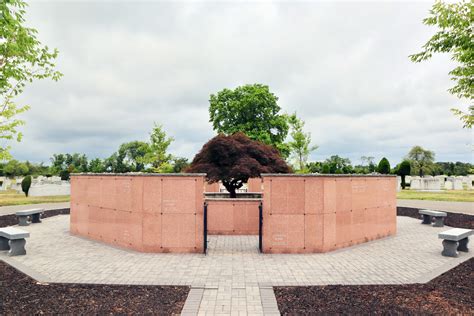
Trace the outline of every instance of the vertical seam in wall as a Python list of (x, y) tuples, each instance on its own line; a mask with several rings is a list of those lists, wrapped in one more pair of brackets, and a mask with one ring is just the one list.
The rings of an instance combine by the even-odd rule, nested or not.
[(161, 227), (160, 228), (160, 235), (161, 233), (160, 240), (160, 248), (163, 248), (163, 221), (164, 217), (163, 210), (163, 178), (161, 178), (159, 183), (160, 187), (160, 206), (159, 213), (161, 218), (160, 223)]
[(303, 208), (303, 216), (304, 220), (303, 233), (303, 241), (304, 241), (303, 245), (303, 249), (306, 249), (306, 179), (303, 179), (304, 188), (303, 191), (303, 203), (304, 201)]

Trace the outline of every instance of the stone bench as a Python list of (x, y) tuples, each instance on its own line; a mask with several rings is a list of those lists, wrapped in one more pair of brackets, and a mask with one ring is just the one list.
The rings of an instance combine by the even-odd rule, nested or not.
[(28, 217), (31, 217), (31, 222), (34, 223), (41, 223), (40, 217), (43, 212), (44, 214), (44, 209), (42, 208), (35, 208), (37, 209), (33, 209), (18, 211), (17, 210), (16, 215), (18, 218), (19, 222), (18, 226), (29, 226)]
[(450, 257), (458, 257), (458, 252), (456, 251), (468, 252), (468, 246), (467, 248), (468, 240), (469, 236), (473, 234), (474, 230), (458, 228), (454, 228), (440, 233), (439, 232), (438, 237), (443, 240), (442, 245), (443, 243), (443, 248), (442, 255)]
[(30, 236), (29, 232), (13, 227), (6, 227), (4, 228), (0, 228), (0, 250), (9, 250), (8, 255), (10, 256), (25, 255), (26, 253), (25, 246), (26, 242), (25, 238), (27, 238)]
[(423, 216), (423, 219), (422, 224), (431, 224), (432, 222), (432, 217), (436, 218), (435, 219), (435, 221), (433, 224), (434, 227), (443, 227), (444, 225), (444, 219), (447, 215), (447, 213), (439, 211), (428, 210), (426, 209), (421, 209), (423, 210), (419, 210), (419, 214)]

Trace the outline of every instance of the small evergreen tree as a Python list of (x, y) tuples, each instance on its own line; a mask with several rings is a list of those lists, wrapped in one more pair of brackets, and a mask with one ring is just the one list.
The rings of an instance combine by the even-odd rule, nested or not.
[(22, 190), (25, 194), (27, 198), (28, 197), (28, 193), (31, 186), (32, 180), (31, 176), (29, 175), (23, 179), (21, 183)]
[(407, 160), (403, 160), (398, 167), (397, 172), (398, 175), (401, 176), (401, 183), (402, 189), (405, 189), (406, 185), (405, 179), (406, 175), (410, 175), (411, 171), (411, 165), (409, 161)]
[(390, 164), (388, 160), (384, 157), (380, 160), (380, 161), (377, 168), (377, 171), (382, 174), (389, 174), (390, 172)]

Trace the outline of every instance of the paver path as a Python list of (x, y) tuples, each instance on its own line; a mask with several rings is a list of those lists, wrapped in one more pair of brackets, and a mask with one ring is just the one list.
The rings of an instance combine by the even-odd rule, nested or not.
[(282, 285), (367, 284), (395, 284), (419, 282), (426, 282), (473, 256), (473, 252), (460, 254), (458, 258), (441, 257), (442, 246), (437, 233), (450, 227), (437, 228), (420, 224), (421, 221), (407, 217), (398, 217), (398, 232), (395, 236), (324, 254), (284, 255), (260, 255), (257, 250), (258, 238), (254, 236), (209, 236), (209, 254), (148, 254), (125, 250), (69, 234), (69, 215), (60, 215), (44, 219), (43, 223), (22, 227), (31, 233), (26, 245), (27, 256), (8, 257), (5, 252), (0, 252), (0, 258), (42, 282), (64, 282), (128, 284), (186, 285), (204, 289), (199, 312), (224, 312), (225, 306), (240, 306), (235, 310), (258, 314), (268, 305), (260, 302), (266, 287)]
[(422, 208), (434, 210), (444, 211), (458, 213), (462, 213), (472, 215), (474, 215), (474, 202), (455, 202), (441, 201), (419, 200), (407, 200), (397, 199), (397, 206), (405, 207)]
[(17, 213), (16, 212), (16, 211), (21, 210), (23, 210), (35, 208), (44, 208), (45, 210), (58, 209), (69, 208), (70, 206), (70, 202), (61, 202), (59, 203), (46, 203), (34, 204), (20, 205), (4, 206), (0, 207), (0, 216)]

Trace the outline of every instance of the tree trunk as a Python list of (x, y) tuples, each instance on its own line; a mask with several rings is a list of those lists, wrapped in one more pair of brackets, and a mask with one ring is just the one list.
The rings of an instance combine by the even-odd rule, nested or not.
[(236, 188), (232, 183), (231, 181), (222, 181), (223, 184), (226, 189), (229, 193), (230, 194), (230, 198), (236, 198)]
[(405, 179), (405, 175), (401, 175), (401, 183), (402, 189), (405, 189), (406, 185)]
[(230, 198), (236, 198), (237, 196), (236, 197), (236, 192), (235, 188), (232, 187), (229, 191), (229, 189), (226, 190), (228, 190), (230, 194)]

